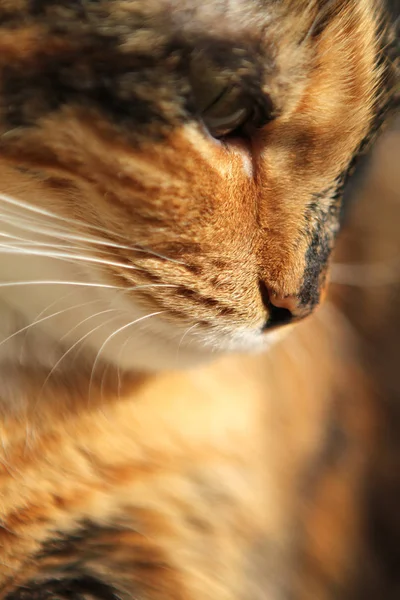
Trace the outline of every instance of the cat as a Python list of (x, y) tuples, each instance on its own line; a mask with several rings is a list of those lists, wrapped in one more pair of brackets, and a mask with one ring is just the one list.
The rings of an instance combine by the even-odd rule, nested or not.
[[(341, 223), (342, 190), (394, 103), (397, 42), (384, 7), (372, 0), (209, 1), (177, 0), (0, 0), (0, 195), (1, 209), (0, 310), (0, 597), (9, 600), (67, 599), (80, 600), (233, 599), (344, 598), (360, 552), (359, 487), (375, 450), (374, 395), (357, 362), (357, 353), (341, 320), (322, 308), (315, 317), (307, 319), (326, 295), (330, 258)], [(330, 510), (329, 501), (338, 502), (340, 510)], [(342, 402), (351, 388), (352, 403)]]

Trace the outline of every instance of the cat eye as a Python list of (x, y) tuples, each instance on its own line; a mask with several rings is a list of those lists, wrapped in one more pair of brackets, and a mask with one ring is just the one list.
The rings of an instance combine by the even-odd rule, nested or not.
[(239, 129), (243, 126), (251, 119), (252, 109), (250, 101), (242, 98), (238, 90), (234, 88), (226, 88), (213, 99), (210, 102), (201, 112), (202, 120), (212, 136), (218, 138), (223, 137)]
[(196, 108), (204, 124), (213, 137), (220, 138), (234, 134), (243, 135), (249, 135), (252, 130), (259, 128), (273, 118), (273, 108), (271, 100), (266, 94), (260, 93), (256, 101), (244, 88), (239, 81), (232, 82), (232, 79), (223, 74), (216, 66), (201, 56), (192, 61), (190, 79)]

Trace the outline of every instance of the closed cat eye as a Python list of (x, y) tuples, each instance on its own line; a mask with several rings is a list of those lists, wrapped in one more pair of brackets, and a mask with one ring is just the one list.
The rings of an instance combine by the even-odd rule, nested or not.
[(252, 111), (250, 101), (242, 98), (238, 90), (234, 88), (227, 88), (220, 93), (201, 113), (203, 121), (207, 128), (213, 136), (217, 138), (225, 136), (231, 133), (247, 123), (251, 119)]
[(273, 108), (271, 99), (265, 94), (260, 91), (260, 97), (255, 100), (250, 94), (245, 91), (245, 85), (238, 82), (233, 82), (219, 72), (215, 65), (203, 59), (196, 59), (192, 64), (190, 80), (195, 104), (204, 124), (212, 136), (218, 138), (227, 136), (235, 132), (248, 135), (252, 129), (257, 129), (273, 118)]

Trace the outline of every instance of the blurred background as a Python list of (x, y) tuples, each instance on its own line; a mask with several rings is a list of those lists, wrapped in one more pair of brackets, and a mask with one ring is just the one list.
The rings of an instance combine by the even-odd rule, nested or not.
[(400, 119), (396, 118), (380, 139), (363, 170), (354, 195), (354, 200), (336, 257), (333, 278), (337, 283), (332, 292), (339, 294), (341, 303), (358, 335), (363, 368), (372, 377), (377, 423), (377, 438), (374, 455), (365, 484), (366, 509), (364, 526), (367, 545), (364, 568), (360, 574), (359, 588), (355, 596), (361, 600), (378, 599), (393, 600), (400, 598)]
[[(355, 511), (356, 518), (360, 518), (360, 537), (354, 578), (351, 589), (343, 593), (338, 589), (331, 595), (322, 584), (323, 593), (311, 594), (312, 586), (308, 583), (298, 597), (318, 600), (323, 597), (346, 598), (353, 600), (400, 600), (400, 118), (393, 119), (355, 175), (347, 192), (345, 221), (333, 262), (330, 300), (342, 315), (357, 344), (357, 366), (365, 380), (368, 393), (359, 403), (355, 400), (358, 372), (343, 391), (342, 406), (354, 406), (352, 431), (356, 432), (367, 419), (372, 423), (369, 441), (360, 445), (360, 459), (367, 457), (367, 465), (356, 486), (359, 499)], [(330, 526), (337, 527), (340, 504), (336, 503), (326, 521)], [(346, 482), (346, 477), (350, 478), (348, 466), (339, 475), (345, 486), (355, 484)], [(322, 554), (316, 545), (314, 560), (319, 561)], [(349, 443), (357, 444), (357, 432)], [(347, 562), (351, 567), (354, 557)]]

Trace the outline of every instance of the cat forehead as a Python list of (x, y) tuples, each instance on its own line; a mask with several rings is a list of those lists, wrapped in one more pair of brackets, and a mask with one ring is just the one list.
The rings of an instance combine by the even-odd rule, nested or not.
[[(15, 26), (27, 26), (35, 23), (45, 28), (47, 34), (63, 35), (67, 32), (75, 37), (97, 35), (114, 42), (122, 44), (140, 28), (141, 32), (140, 38), (134, 42), (137, 49), (142, 43), (142, 49), (155, 52), (172, 37), (179, 43), (197, 42), (199, 36), (215, 36), (238, 41), (241, 35), (249, 43), (269, 36), (272, 30), (268, 26), (272, 26), (278, 22), (281, 33), (285, 30), (285, 23), (291, 24), (286, 27), (293, 38), (301, 31), (315, 26), (324, 18), (332, 15), (352, 4), (355, 0), (229, 0), (225, 2), (218, 0), (210, 0), (202, 4), (196, 0), (90, 0), (86, 1), (66, 0), (1, 0), (0, 5), (1, 23), (2, 27)], [(370, 4), (370, 0), (363, 0), (360, 4)], [(191, 35), (191, 40), (185, 40), (186, 35)], [(158, 39), (153, 39), (156, 32)], [(151, 41), (152, 47), (147, 46)]]
[(155, 54), (172, 38), (176, 44), (190, 45), (198, 43), (202, 38), (215, 37), (236, 42), (240, 39), (250, 45), (281, 34), (280, 45), (287, 35), (294, 39), (317, 33), (327, 21), (341, 13), (346, 20), (346, 10), (354, 6), (370, 8), (374, 6), (374, 0), (209, 0), (203, 3), (193, 0), (61, 0), (2, 0), (0, 4), (1, 26), (6, 27), (28, 27), (35, 24), (41, 27), (43, 33), (61, 36), (67, 33), (78, 39), (83, 36), (87, 39), (99, 37), (120, 46), (121, 51), (131, 50), (128, 40), (140, 29), (140, 36), (135, 36), (135, 48)]
[(333, 7), (349, 4), (349, 0), (329, 3), (313, 2), (236, 0), (228, 2), (212, 1), (201, 4), (193, 0), (109, 0), (82, 2), (46, 0), (4, 1), (0, 3), (1, 28), (0, 51), (0, 75), (2, 106), (2, 120), (7, 126), (18, 127), (27, 125), (69, 103), (99, 107), (119, 123), (130, 121), (129, 126), (139, 127), (151, 122), (158, 131), (163, 124), (178, 124), (192, 111), (188, 105), (190, 94), (190, 72), (193, 61), (205, 56), (213, 63), (214, 73), (245, 82), (247, 89), (261, 90), (266, 83), (271, 87), (269, 91), (277, 104), (290, 95), (290, 86), (303, 75), (307, 56), (307, 44), (301, 44), (319, 21), (322, 14), (334, 14)]

